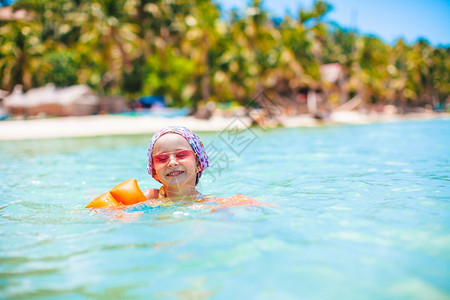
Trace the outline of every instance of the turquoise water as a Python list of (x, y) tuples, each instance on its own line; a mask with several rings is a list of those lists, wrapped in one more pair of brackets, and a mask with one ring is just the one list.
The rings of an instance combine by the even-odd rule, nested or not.
[(254, 129), (235, 135), (224, 133), (200, 133), (214, 164), (201, 178), (199, 190), (207, 195), (226, 196), (241, 193), (277, 206), (236, 207), (210, 212), (216, 206), (180, 205), (154, 207), (146, 204), (120, 211), (96, 212), (82, 208), (94, 197), (129, 178), (136, 178), (142, 189), (159, 186), (146, 172), (146, 149), (150, 136), (117, 136), (90, 138), (4, 142), (0, 145), (0, 298), (90, 298), (243, 299), (450, 299), (450, 120), (441, 120), (309, 128), (261, 130)]

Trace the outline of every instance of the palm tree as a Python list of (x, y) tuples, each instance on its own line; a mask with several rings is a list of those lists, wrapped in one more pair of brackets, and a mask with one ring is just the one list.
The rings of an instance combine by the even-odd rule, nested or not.
[(448, 59), (450, 52), (450, 48), (439, 47), (435, 49), (431, 55), (432, 65), (431, 75), (433, 86), (433, 106), (439, 110), (444, 109), (445, 102), (448, 101), (450, 94), (450, 85), (448, 84), (450, 81), (450, 60)]
[(252, 5), (247, 8), (245, 16), (241, 18), (236, 12), (232, 16), (226, 38), (228, 42), (226, 49), (220, 61), (225, 69), (228, 73), (228, 81), (235, 99), (240, 103), (244, 105), (256, 95), (275, 86), (276, 82), (273, 75), (281, 54), (281, 35), (275, 28), (272, 21), (268, 19), (267, 13), (261, 9), (261, 1), (255, 0)]
[(357, 89), (357, 78), (355, 78), (355, 65), (359, 66), (357, 60), (356, 43), (359, 37), (355, 31), (343, 29), (337, 25), (332, 32), (331, 30), (326, 36), (323, 49), (323, 63), (327, 64), (332, 63), (339, 63), (342, 67), (343, 76), (344, 80), (340, 84), (340, 95), (337, 100), (338, 104), (342, 104), (351, 98), (350, 93), (354, 95)]
[(434, 49), (425, 39), (421, 39), (412, 46), (410, 53), (412, 62), (411, 75), (410, 79), (415, 80), (409, 84), (414, 88), (416, 95), (416, 105), (429, 105), (432, 107), (437, 105), (437, 101), (434, 86), (434, 75), (436, 67), (433, 63), (433, 58), (432, 60)]
[(407, 52), (409, 51), (409, 47), (405, 43), (403, 39), (399, 39), (396, 43), (394, 47), (390, 51), (390, 55), (389, 64), (386, 69), (388, 74), (389, 81), (386, 87), (386, 96), (387, 104), (396, 104), (403, 109), (406, 104), (407, 98), (411, 96), (409, 91), (406, 86), (407, 82), (408, 72), (407, 68), (409, 64), (407, 60)]
[[(101, 92), (105, 92), (118, 93), (120, 90), (123, 72), (132, 70), (132, 62), (135, 55), (136, 57), (139, 42), (138, 31), (138, 27), (134, 24), (130, 22), (130, 15), (129, 10), (134, 8), (128, 5), (126, 0), (117, 1), (113, 0), (97, 0), (90, 3), (83, 3), (77, 12), (68, 21), (71, 26), (80, 26), (80, 36), (76, 48), (84, 65), (85, 73), (81, 74), (80, 81), (86, 81), (95, 86), (99, 86)], [(93, 71), (88, 70), (93, 66), (95, 66)]]
[(15, 9), (22, 8), (33, 12), (33, 18), (0, 23), (0, 88), (11, 90), (15, 84), (22, 84), (27, 89), (44, 84), (49, 80), (57, 77), (55, 63), (65, 72), (69, 63), (73, 71), (66, 74), (61, 83), (78, 81), (98, 88), (100, 93), (120, 93), (134, 97), (142, 93), (166, 95), (171, 105), (190, 105), (196, 108), (200, 101), (235, 101), (243, 105), (249, 104), (256, 93), (264, 91), (278, 99), (292, 98), (300, 88), (328, 90), (327, 84), (321, 80), (320, 67), (324, 63), (341, 62), (347, 80), (343, 88), (344, 92), (362, 97), (368, 107), (372, 103), (397, 103), (404, 111), (407, 104), (439, 106), (449, 95), (449, 48), (431, 46), (427, 41), (421, 40), (410, 46), (400, 39), (393, 48), (374, 36), (364, 36), (340, 28), (330, 31), (324, 17), (332, 9), (329, 4), (321, 0), (315, 1), (311, 9), (299, 11), (297, 20), (286, 16), (281, 24), (273, 22), (263, 9), (261, 0), (253, 0), (242, 15), (235, 10), (228, 21), (221, 20), (218, 6), (211, 0), (94, 0), (86, 2), (75, 0), (50, 1), (18, 0), (13, 5)]
[(197, 105), (200, 99), (206, 101), (211, 100), (211, 94), (212, 90), (211, 81), (213, 75), (215, 62), (220, 54), (216, 46), (218, 41), (219, 35), (217, 28), (217, 23), (219, 20), (219, 11), (217, 6), (210, 1), (195, 0), (189, 14), (185, 17), (186, 31), (185, 38), (181, 41), (180, 46), (182, 53), (188, 57), (196, 66), (193, 76), (193, 84), (195, 88), (192, 105), (194, 114), (197, 109)]
[(36, 22), (25, 22), (18, 20), (5, 23), (0, 24), (0, 63), (1, 85), (2, 89), (11, 91), (16, 84), (22, 84), (25, 90), (34, 87), (39, 80), (39, 72), (41, 61), (45, 48), (42, 44), (39, 37), (42, 31), (42, 26)]

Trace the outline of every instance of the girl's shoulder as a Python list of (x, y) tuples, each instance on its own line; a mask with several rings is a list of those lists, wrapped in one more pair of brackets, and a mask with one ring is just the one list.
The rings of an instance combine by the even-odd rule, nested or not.
[(157, 189), (148, 189), (143, 191), (144, 196), (149, 200), (152, 199), (158, 199), (159, 194), (159, 190)]

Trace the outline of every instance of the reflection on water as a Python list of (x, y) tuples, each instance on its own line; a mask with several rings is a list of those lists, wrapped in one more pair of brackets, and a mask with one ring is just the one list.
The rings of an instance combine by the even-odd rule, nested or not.
[(203, 194), (225, 197), (240, 193), (277, 206), (244, 206), (219, 209), (215, 206), (181, 205), (159, 206), (145, 204), (118, 211), (87, 210), (83, 208), (92, 198), (129, 178), (137, 178), (141, 188), (159, 187), (146, 171), (146, 150), (150, 137), (144, 135), (6, 142), (0, 142), (0, 292), (2, 298), (62, 297), (85, 298), (101, 297), (166, 298), (262, 298), (348, 298), (444, 299), (450, 296), (448, 281), (450, 277), (450, 189), (449, 120), (292, 129), (255, 130), (256, 138), (239, 156), (215, 133), (200, 133), (205, 145), (212, 144), (230, 159), (228, 167), (213, 165), (200, 181), (199, 188)]

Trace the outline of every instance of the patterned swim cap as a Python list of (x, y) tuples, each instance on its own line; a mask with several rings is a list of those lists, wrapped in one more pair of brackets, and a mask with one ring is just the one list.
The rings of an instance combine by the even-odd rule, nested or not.
[(157, 140), (162, 136), (168, 133), (175, 133), (180, 135), (184, 137), (189, 143), (196, 154), (200, 162), (201, 171), (198, 172), (197, 181), (201, 176), (204, 169), (209, 166), (209, 160), (207, 155), (203, 144), (197, 134), (196, 134), (189, 129), (183, 126), (169, 126), (162, 129), (155, 133), (151, 140), (148, 150), (148, 173), (152, 175), (154, 170), (152, 162), (153, 154), (153, 148)]

